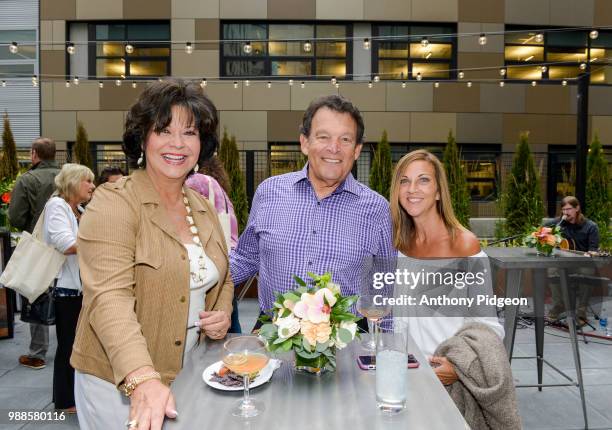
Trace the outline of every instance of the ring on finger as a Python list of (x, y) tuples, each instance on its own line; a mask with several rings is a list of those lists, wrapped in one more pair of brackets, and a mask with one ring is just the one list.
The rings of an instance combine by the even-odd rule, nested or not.
[(126, 421), (125, 424), (127, 428), (127, 429), (131, 430), (139, 428), (138, 427), (138, 421), (135, 419), (131, 419), (133, 420)]

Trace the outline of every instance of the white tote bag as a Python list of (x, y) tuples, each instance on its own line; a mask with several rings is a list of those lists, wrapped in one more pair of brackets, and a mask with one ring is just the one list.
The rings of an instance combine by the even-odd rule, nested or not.
[(0, 278), (0, 283), (24, 296), (32, 303), (44, 292), (49, 288), (65, 261), (67, 257), (42, 240), (42, 230), (45, 212), (43, 210), (31, 235), (25, 230)]
[[(225, 212), (217, 212), (220, 223), (223, 230), (228, 252), (231, 248), (231, 224), (227, 201), (225, 203)], [(216, 211), (215, 200), (215, 195), (214, 191), (209, 182), (208, 185), (208, 199)]]

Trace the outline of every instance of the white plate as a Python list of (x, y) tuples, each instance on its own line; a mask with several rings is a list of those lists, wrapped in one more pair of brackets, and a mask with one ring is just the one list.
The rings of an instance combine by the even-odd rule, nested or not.
[[(205, 383), (213, 388), (225, 391), (243, 391), (243, 386), (229, 387), (217, 382), (210, 381), (211, 376), (222, 367), (223, 363), (222, 361), (218, 361), (207, 367), (203, 372), (202, 377)], [(281, 360), (274, 359), (270, 359), (267, 365), (261, 370), (256, 378), (249, 383), (249, 388), (255, 388), (265, 383), (271, 379), (273, 373), (281, 364)]]

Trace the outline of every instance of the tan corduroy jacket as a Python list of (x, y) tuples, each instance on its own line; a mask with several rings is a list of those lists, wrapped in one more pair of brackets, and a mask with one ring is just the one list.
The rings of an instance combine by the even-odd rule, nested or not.
[[(153, 366), (162, 376), (162, 381), (169, 385), (181, 368), (189, 306), (189, 265), (188, 254), (173, 226), (147, 173), (140, 170), (114, 184), (105, 184), (96, 191), (80, 223), (78, 237), (78, 253), (83, 289), (83, 305), (80, 315), (70, 363), (75, 369), (119, 385), (129, 373), (143, 366)], [(206, 293), (205, 310), (223, 310), (231, 315), (234, 290), (229, 271), (228, 259), (224, 236), (214, 208), (195, 191), (185, 188), (205, 252), (216, 265), (220, 275), (219, 283)]]

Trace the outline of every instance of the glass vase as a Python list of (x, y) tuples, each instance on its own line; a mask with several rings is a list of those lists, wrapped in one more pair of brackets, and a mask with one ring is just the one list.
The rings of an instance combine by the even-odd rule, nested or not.
[(549, 257), (553, 254), (554, 248), (553, 246), (546, 244), (544, 244), (536, 243), (536, 251), (537, 255)]
[[(297, 372), (316, 375), (321, 375), (325, 373), (335, 371), (335, 369), (330, 362), (327, 356), (322, 354), (318, 357), (311, 359), (306, 359), (296, 354), (295, 359), (294, 367)], [(333, 351), (334, 355), (335, 357), (335, 351)]]

